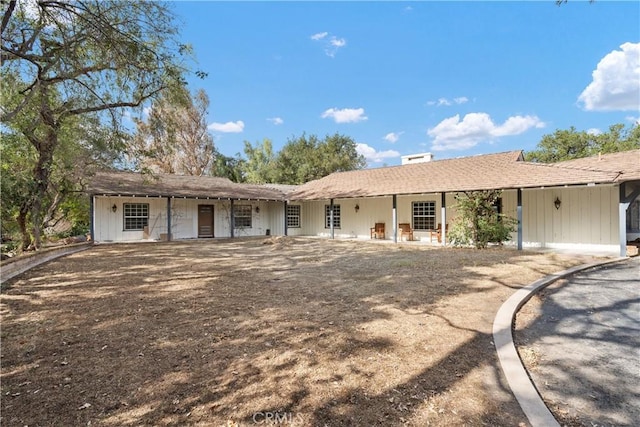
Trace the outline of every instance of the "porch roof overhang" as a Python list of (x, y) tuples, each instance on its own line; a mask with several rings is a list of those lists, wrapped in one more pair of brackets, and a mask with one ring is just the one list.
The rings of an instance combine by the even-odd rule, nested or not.
[(127, 172), (98, 172), (91, 179), (87, 189), (88, 194), (96, 196), (145, 197), (179, 198), (213, 200), (246, 200), (269, 201), (285, 201), (287, 193), (296, 186), (240, 184), (235, 183), (225, 178), (215, 177), (156, 174), (152, 175)]
[[(521, 151), (443, 160), (417, 164), (336, 173), (303, 185), (289, 195), (289, 200), (317, 200), (371, 197), (381, 197), (397, 195), (426, 194), (498, 189), (499, 190), (601, 185), (613, 185), (640, 176), (640, 149), (619, 154), (611, 161), (604, 163), (596, 163), (592, 158), (584, 159), (584, 164), (559, 163), (555, 164), (546, 164), (525, 162)], [(610, 155), (600, 157), (600, 161)]]

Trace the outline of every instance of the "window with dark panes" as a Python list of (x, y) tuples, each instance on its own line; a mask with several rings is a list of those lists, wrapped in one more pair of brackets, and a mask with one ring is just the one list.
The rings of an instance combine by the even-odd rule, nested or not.
[(132, 231), (143, 230), (148, 225), (149, 211), (149, 204), (145, 203), (125, 203), (123, 206), (123, 215), (124, 219), (123, 224), (123, 229), (126, 231)]
[(301, 205), (287, 205), (287, 227), (292, 228), (300, 228)]
[[(340, 214), (340, 205), (333, 205), (334, 212), (333, 214), (334, 228), (340, 228), (341, 221)], [(331, 205), (325, 205), (325, 228), (331, 228)]]
[(436, 204), (434, 201), (417, 201), (412, 203), (412, 210), (413, 230), (432, 230), (436, 228), (435, 222), (436, 220), (435, 208)]
[(234, 220), (235, 228), (252, 228), (252, 205), (234, 205)]

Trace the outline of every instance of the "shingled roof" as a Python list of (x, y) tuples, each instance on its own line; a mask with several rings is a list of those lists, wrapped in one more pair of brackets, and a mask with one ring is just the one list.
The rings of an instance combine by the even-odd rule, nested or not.
[(422, 163), (336, 173), (298, 186), (267, 184), (263, 185), (239, 184), (221, 177), (202, 177), (159, 174), (153, 176), (126, 172), (100, 172), (94, 176), (87, 191), (92, 194), (134, 196), (270, 200), (320, 200), (324, 199), (387, 196), (395, 194), (414, 194), (496, 189), (534, 188), (573, 185), (602, 184), (612, 184), (640, 179), (640, 149), (550, 164), (524, 162), (523, 152), (519, 150), (501, 153), (441, 160)]
[(632, 151), (613, 158), (610, 167), (603, 167), (604, 163), (597, 163), (592, 159), (583, 164), (556, 165), (527, 162), (523, 161), (523, 152), (519, 150), (501, 153), (441, 160), (422, 163), (336, 173), (302, 185), (288, 196), (293, 200), (315, 200), (335, 198), (370, 197), (398, 194), (414, 194), (496, 189), (509, 189), (609, 183), (619, 182), (622, 176), (626, 180), (636, 179), (640, 175), (639, 150)]
[(616, 180), (620, 182), (635, 180), (640, 180), (640, 149), (608, 154), (560, 162), (553, 165), (557, 167), (581, 169), (597, 171), (619, 172), (620, 176)]
[(226, 178), (201, 176), (188, 176), (165, 174), (157, 174), (151, 175), (126, 172), (99, 172), (92, 178), (88, 187), (88, 192), (92, 194), (103, 195), (134, 196), (165, 197), (174, 197), (226, 199), (240, 199), (285, 201), (288, 192), (295, 188), (295, 186), (282, 186), (241, 184), (235, 183)]

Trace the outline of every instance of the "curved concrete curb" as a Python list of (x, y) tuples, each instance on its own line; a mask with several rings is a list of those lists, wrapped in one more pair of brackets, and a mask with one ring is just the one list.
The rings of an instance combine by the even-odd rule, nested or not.
[(5, 261), (0, 264), (0, 284), (36, 266), (57, 258), (68, 255), (88, 249), (94, 244), (92, 243), (82, 243), (74, 245), (50, 248), (37, 252)]
[(512, 329), (516, 314), (521, 307), (538, 291), (560, 279), (580, 271), (620, 261), (627, 258), (617, 258), (609, 260), (580, 265), (548, 276), (530, 284), (514, 293), (499, 309), (493, 324), (493, 336), (500, 363), (506, 378), (511, 389), (532, 427), (559, 427), (560, 425), (542, 400), (535, 386), (529, 377), (520, 359), (513, 340)]

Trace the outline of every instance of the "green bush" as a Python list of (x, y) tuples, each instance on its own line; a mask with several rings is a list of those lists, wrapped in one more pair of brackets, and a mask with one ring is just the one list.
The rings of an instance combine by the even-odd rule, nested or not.
[(486, 190), (466, 192), (456, 196), (456, 202), (457, 216), (453, 223), (448, 236), (451, 243), (456, 246), (473, 246), (479, 249), (487, 247), (489, 243), (502, 243), (510, 239), (511, 233), (515, 231), (517, 226), (517, 220), (499, 213), (498, 205), (501, 201), (501, 190)]

